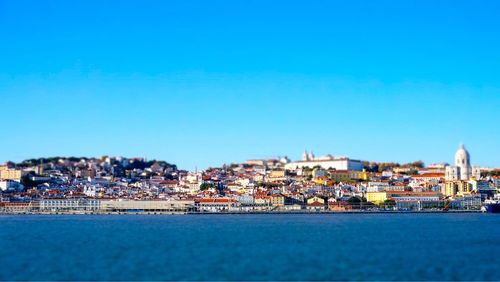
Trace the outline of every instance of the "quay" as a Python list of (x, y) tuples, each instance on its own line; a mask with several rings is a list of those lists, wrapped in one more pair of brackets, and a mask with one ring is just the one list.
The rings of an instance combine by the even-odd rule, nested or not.
[(292, 215), (296, 215), (301, 214), (305, 215), (334, 214), (434, 214), (438, 213), (445, 214), (459, 214), (470, 213), (475, 214), (484, 212), (477, 210), (451, 210), (447, 211), (433, 210), (423, 210), (419, 211), (415, 210), (407, 211), (375, 211), (361, 210), (357, 211), (353, 210), (345, 211), (320, 211), (298, 210), (291, 211), (227, 211), (221, 212), (199, 211), (175, 211), (163, 212), (159, 211), (155, 212), (135, 211), (84, 211), (86, 212), (78, 211), (70, 211), (32, 212), (1, 212), (0, 215), (78, 215), (244, 215), (269, 214)]

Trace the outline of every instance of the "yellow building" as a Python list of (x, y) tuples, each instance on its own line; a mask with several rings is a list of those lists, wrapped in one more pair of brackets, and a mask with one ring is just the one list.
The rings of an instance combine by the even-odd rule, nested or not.
[(384, 203), (384, 201), (388, 199), (388, 193), (386, 192), (368, 192), (367, 194), (366, 192), (367, 201), (373, 203), (377, 205)]
[(338, 183), (339, 182), (346, 182), (350, 180), (351, 180), (351, 174), (348, 172), (350, 171), (332, 171), (330, 174), (330, 179)]
[(314, 197), (307, 199), (307, 204), (310, 205), (316, 203), (320, 203), (324, 205), (325, 204), (325, 200), (322, 198), (315, 196)]
[(22, 172), (21, 170), (11, 169), (10, 169), (5, 166), (0, 166), (0, 179), (5, 180), (10, 180), (19, 181), (21, 180)]
[(444, 186), (444, 189), (443, 194), (446, 196), (454, 196), (456, 193), (456, 187), (454, 182), (446, 182)]
[(363, 171), (350, 171), (350, 178), (356, 180), (362, 180), (367, 181), (368, 179), (368, 174), (364, 168)]
[(313, 179), (313, 182), (318, 185), (331, 186), (333, 186), (335, 184), (334, 181), (325, 177), (318, 177)]
[(272, 195), (271, 198), (271, 205), (274, 206), (284, 206), (284, 198), (285, 200), (284, 196), (280, 195)]
[(284, 170), (273, 170), (269, 175), (269, 181), (285, 181), (286, 179), (286, 175)]
[(324, 210), (325, 208), (325, 199), (315, 196), (314, 197), (307, 199), (307, 204), (306, 208), (309, 210), (313, 210), (317, 211)]
[(447, 196), (452, 196), (469, 194), (472, 192), (473, 186), (472, 184), (466, 181), (450, 181), (445, 183), (444, 190), (444, 195)]
[(367, 172), (364, 170), (362, 171), (331, 171), (330, 173), (330, 177), (333, 181), (338, 182), (346, 182), (352, 180), (364, 180), (364, 181), (368, 180), (368, 176)]
[(272, 172), (271, 170), (270, 177), (274, 178), (278, 178), (285, 177), (285, 171), (283, 170), (273, 170)]

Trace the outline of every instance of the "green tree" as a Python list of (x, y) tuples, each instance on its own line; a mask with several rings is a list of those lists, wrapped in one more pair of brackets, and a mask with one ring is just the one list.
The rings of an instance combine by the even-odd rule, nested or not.
[(354, 203), (354, 204), (358, 203), (365, 202), (367, 201), (365, 197), (354, 196), (350, 198), (347, 201), (350, 203)]
[(208, 183), (202, 183), (200, 186), (200, 190), (205, 191), (203, 190), (207, 190), (215, 186), (212, 185), (214, 184)]
[(384, 201), (383, 206), (391, 208), (395, 206), (396, 204), (396, 202), (395, 201), (391, 199), (388, 199)]
[(360, 209), (363, 204), (366, 203), (366, 198), (357, 196), (354, 196), (350, 198), (346, 201), (352, 206), (352, 208), (356, 209)]

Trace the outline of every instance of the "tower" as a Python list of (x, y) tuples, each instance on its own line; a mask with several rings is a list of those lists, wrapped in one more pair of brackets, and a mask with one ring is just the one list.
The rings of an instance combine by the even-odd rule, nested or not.
[(315, 160), (315, 156), (312, 150), (309, 154), (309, 160), (312, 160), (310, 161)]
[(470, 161), (470, 154), (462, 143), (455, 155), (455, 166), (446, 166), (445, 171), (445, 179), (446, 181), (444, 190), (444, 194), (448, 196), (455, 196), (456, 194), (460, 194), (467, 193), (471, 191), (471, 185), (469, 180), (480, 180), (480, 171), (481, 171), (479, 167), (472, 167)]
[(44, 167), (43, 160), (44, 159), (40, 159), (40, 164), (38, 173), (39, 175), (43, 175), (44, 172), (43, 165)]
[(307, 150), (305, 150), (303, 154), (302, 160), (305, 161), (309, 161), (309, 156)]
[(460, 180), (469, 180), (471, 177), (472, 173), (472, 169), (470, 163), (470, 155), (463, 144), (462, 143), (460, 147), (457, 151), (455, 155), (455, 166), (459, 168), (459, 175)]

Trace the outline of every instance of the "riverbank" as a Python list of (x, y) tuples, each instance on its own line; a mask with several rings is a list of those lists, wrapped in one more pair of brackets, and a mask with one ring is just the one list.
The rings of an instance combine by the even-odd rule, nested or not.
[(467, 213), (483, 213), (479, 210), (454, 210), (442, 211), (434, 210), (412, 211), (354, 211), (349, 211), (258, 211), (242, 212), (238, 211), (224, 212), (154, 212), (94, 212), (69, 211), (47, 212), (7, 212), (9, 213), (2, 212), (0, 215), (239, 215), (262, 214), (306, 214), (314, 215), (321, 214), (410, 214), (434, 214)]

